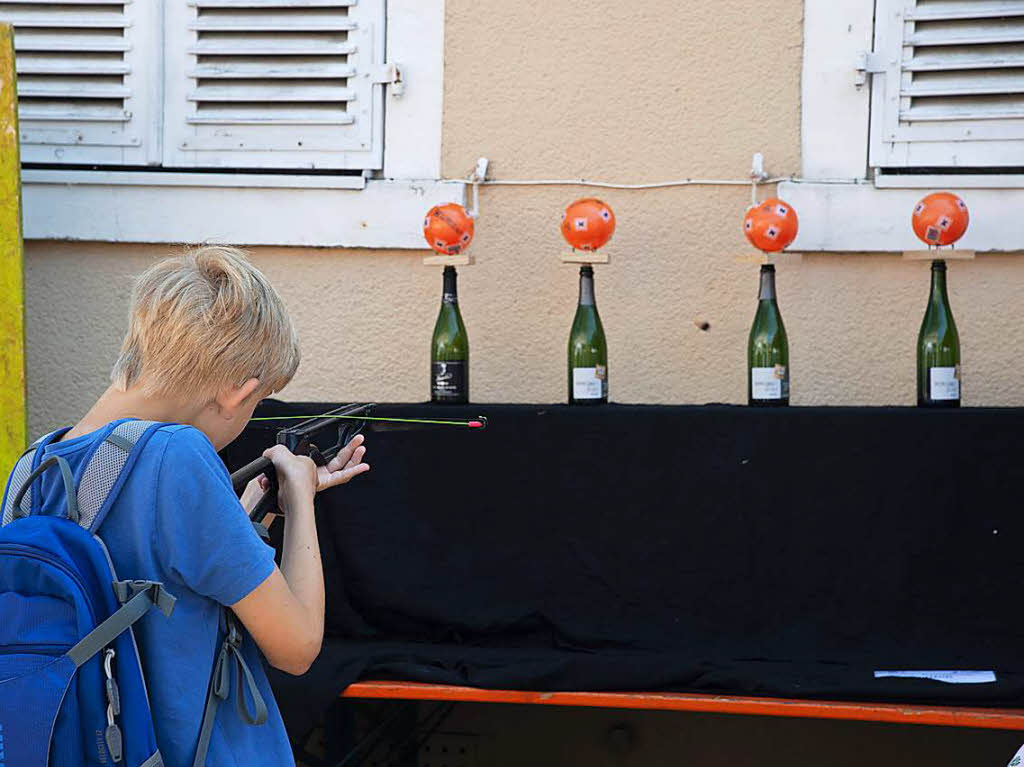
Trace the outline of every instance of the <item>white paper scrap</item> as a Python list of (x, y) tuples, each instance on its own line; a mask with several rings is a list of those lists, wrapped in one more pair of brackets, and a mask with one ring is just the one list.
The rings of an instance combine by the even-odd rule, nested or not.
[(893, 671), (877, 670), (873, 672), (875, 678), (891, 677), (912, 678), (924, 678), (952, 684), (967, 684), (990, 683), (996, 681), (995, 673), (990, 670), (921, 670)]

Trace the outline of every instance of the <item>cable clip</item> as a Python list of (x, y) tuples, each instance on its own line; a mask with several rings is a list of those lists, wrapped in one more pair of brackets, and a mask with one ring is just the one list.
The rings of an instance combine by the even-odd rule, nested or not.
[[(467, 215), (472, 219), (476, 219), (479, 214), (479, 185), (485, 182), (488, 170), (489, 163), (489, 159), (481, 156), (478, 160), (474, 170), (467, 180), (472, 189), (472, 205), (468, 205), (468, 200), (464, 197), (464, 206), (467, 210)], [(464, 196), (469, 190), (467, 186), (464, 190)]]
[(769, 174), (764, 170), (764, 157), (762, 153), (758, 152), (753, 155), (750, 176), (752, 185), (751, 194), (751, 207), (755, 207), (758, 204), (757, 195), (758, 186), (769, 178)]

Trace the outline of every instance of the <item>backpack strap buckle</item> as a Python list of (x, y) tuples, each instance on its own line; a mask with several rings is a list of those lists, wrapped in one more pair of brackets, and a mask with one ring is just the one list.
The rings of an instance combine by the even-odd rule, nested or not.
[(125, 604), (133, 597), (140, 593), (147, 592), (154, 605), (158, 607), (165, 616), (170, 617), (177, 599), (165, 589), (162, 583), (148, 580), (126, 580), (124, 581), (113, 581), (113, 586), (116, 597), (121, 604)]
[(225, 643), (235, 649), (240, 648), (243, 638), (234, 620), (229, 619), (227, 634), (225, 638)]

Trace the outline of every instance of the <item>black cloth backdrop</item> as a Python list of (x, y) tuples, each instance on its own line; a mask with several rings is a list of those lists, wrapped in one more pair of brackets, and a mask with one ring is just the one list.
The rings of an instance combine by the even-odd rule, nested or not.
[[(327, 636), (321, 657), (305, 677), (274, 676), (275, 689), (292, 735), (302, 734), (346, 685), (360, 679), (388, 679), (538, 690), (662, 690), (1001, 706), (1024, 705), (1024, 610), (1020, 609), (1024, 562), (1020, 500), (1024, 479), (1024, 410), (1011, 409), (787, 408), (624, 406), (593, 408), (513, 405), (468, 406), (387, 405), (374, 414), (420, 417), (489, 416), (488, 429), (418, 428), (367, 432), (371, 473), (320, 497), (318, 522), (327, 583)], [(996, 670), (996, 683), (959, 685), (916, 679), (874, 679), (874, 669)], [(277, 425), (253, 424), (223, 455), (233, 469), (272, 443)], [(332, 405), (266, 402), (259, 415), (323, 412)]]

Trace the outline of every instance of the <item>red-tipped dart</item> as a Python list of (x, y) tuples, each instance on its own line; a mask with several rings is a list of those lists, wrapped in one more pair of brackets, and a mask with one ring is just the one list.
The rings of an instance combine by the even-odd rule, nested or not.
[(471, 428), (482, 428), (486, 425), (480, 421), (470, 421), (467, 425)]

